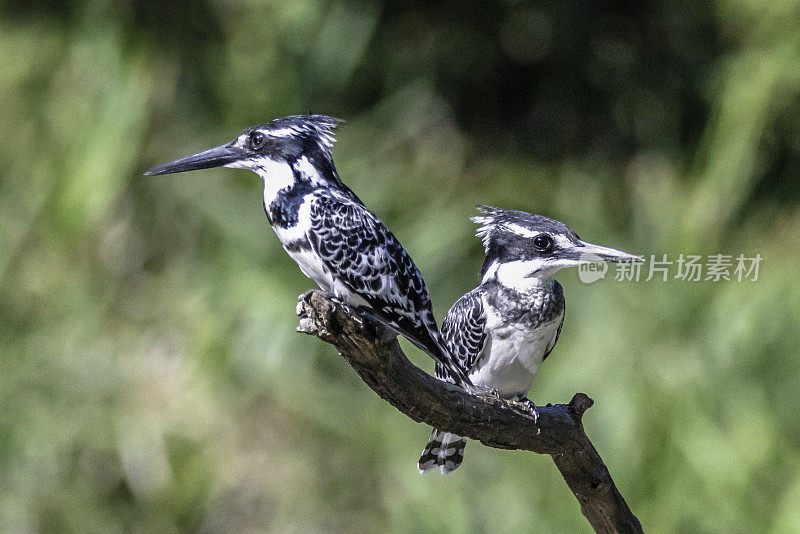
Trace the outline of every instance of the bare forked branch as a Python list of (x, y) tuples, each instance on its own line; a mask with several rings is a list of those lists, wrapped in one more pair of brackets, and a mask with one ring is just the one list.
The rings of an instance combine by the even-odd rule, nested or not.
[(413, 420), (480, 441), (487, 446), (504, 449), (519, 449), (550, 455), (581, 506), (581, 510), (596, 531), (604, 533), (643, 532), (640, 524), (617, 489), (605, 465), (584, 431), (581, 420), (584, 413), (594, 402), (583, 393), (577, 393), (569, 403), (537, 407), (538, 421), (514, 403), (489, 396), (481, 397), (470, 395), (456, 387), (430, 376), (412, 364), (404, 354), (392, 332), (360, 316), (356, 316), (318, 292), (310, 292), (301, 297), (298, 303), (298, 314), (301, 318), (298, 331), (315, 336), (334, 346), (372, 390)]

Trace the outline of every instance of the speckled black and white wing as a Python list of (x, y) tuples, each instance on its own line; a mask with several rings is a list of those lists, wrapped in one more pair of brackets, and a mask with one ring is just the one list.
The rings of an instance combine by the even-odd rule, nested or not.
[(369, 211), (361, 205), (341, 196), (325, 191), (318, 191), (315, 195), (310, 208), (310, 226), (309, 237), (313, 249), (333, 275), (348, 290), (363, 298), (375, 311), (384, 314), (394, 328), (402, 328), (410, 333), (437, 328), (432, 316), (426, 289), (421, 275), (409, 256), (392, 233)]
[(310, 204), (310, 224), (308, 235), (312, 248), (334, 279), (334, 292), (346, 298), (355, 295), (347, 300), (358, 304), (358, 299), (365, 301), (377, 318), (403, 335), (457, 375), (458, 385), (469, 384), (466, 374), (453, 365), (434, 318), (431, 304), (422, 276), (410, 257), (396, 238), (377, 217), (362, 205), (333, 190), (317, 190)]
[[(463, 296), (451, 307), (442, 326), (442, 334), (455, 364), (463, 372), (468, 373), (476, 363), (485, 347), (487, 338), (487, 319), (484, 307), (481, 288), (477, 288)], [(437, 468), (442, 474), (446, 474), (458, 468), (463, 461), (467, 438), (443, 431), (434, 428), (417, 464), (419, 471), (423, 473)], [(451, 373), (444, 366), (436, 364), (436, 376), (441, 379), (452, 382)]]
[[(480, 288), (476, 288), (463, 296), (450, 308), (442, 326), (442, 334), (452, 357), (458, 366), (468, 373), (475, 364), (485, 344), (487, 337), (487, 319)], [(436, 377), (446, 380), (450, 378), (448, 371), (442, 366), (436, 365)]]

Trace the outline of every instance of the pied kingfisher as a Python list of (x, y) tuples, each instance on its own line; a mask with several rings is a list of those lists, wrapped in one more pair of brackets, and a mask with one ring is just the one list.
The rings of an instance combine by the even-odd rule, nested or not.
[(473, 387), (464, 370), (453, 363), (433, 316), (432, 307), (422, 276), (410, 257), (395, 237), (384, 225), (341, 180), (334, 166), (331, 151), (334, 140), (333, 130), (340, 121), (323, 115), (287, 116), (246, 129), (232, 142), (152, 168), (145, 175), (159, 175), (221, 166), (255, 171), (264, 181), (263, 205), (268, 219), (288, 255), (297, 262), (302, 272), (328, 294), (355, 308), (368, 313), (380, 322), (401, 334), (433, 357), (439, 367), (447, 370), (454, 382), (472, 392), (484, 392)]
[[(526, 396), (540, 365), (553, 349), (558, 339), (564, 319), (565, 301), (562, 287), (553, 277), (559, 269), (585, 263), (642, 261), (639, 257), (621, 251), (584, 242), (566, 224), (538, 215), (480, 205), (483, 215), (471, 218), (480, 225), (476, 235), (482, 239), (486, 254), (479, 286), (461, 297), (450, 309), (442, 326), (442, 333), (453, 356), (475, 385), (495, 389), (502, 398), (519, 400), (527, 403), (532, 415), (536, 417), (535, 405)], [(422, 473), (438, 467), (443, 475), (454, 470), (462, 463), (467, 438), (434, 429), (418, 462), (418, 468)], [(450, 381), (449, 370), (436, 365), (436, 377)]]

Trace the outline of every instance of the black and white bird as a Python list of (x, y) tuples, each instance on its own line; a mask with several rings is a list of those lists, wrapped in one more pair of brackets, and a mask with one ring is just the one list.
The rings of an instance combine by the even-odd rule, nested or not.
[(246, 129), (232, 142), (152, 168), (145, 175), (160, 175), (222, 166), (230, 168), (253, 170), (264, 182), (263, 204), (268, 219), (285, 250), (298, 264), (302, 272), (325, 292), (352, 307), (367, 312), (377, 320), (401, 334), (433, 357), (439, 367), (446, 370), (455, 383), (472, 392), (476, 392), (462, 368), (454, 364), (435, 321), (430, 300), (422, 276), (409, 255), (396, 238), (384, 225), (340, 179), (332, 160), (333, 130), (340, 121), (322, 114), (284, 117)]
[[(471, 218), (480, 225), (477, 233), (485, 248), (485, 260), (482, 268), (480, 285), (460, 298), (450, 309), (442, 326), (442, 333), (459, 367), (466, 372), (474, 384), (496, 390), (502, 398), (519, 400), (527, 403), (532, 414), (536, 417), (535, 405), (526, 397), (537, 370), (556, 345), (564, 320), (565, 302), (562, 286), (552, 277), (561, 269), (586, 263), (642, 261), (640, 257), (614, 249), (584, 242), (565, 224), (545, 217), (524, 212), (482, 206), (478, 208), (484, 215)], [(418, 462), (418, 468), (421, 473), (437, 468), (444, 474), (454, 471), (462, 462), (467, 438), (434, 429)], [(436, 377), (445, 380), (451, 380), (448, 368), (436, 365)]]

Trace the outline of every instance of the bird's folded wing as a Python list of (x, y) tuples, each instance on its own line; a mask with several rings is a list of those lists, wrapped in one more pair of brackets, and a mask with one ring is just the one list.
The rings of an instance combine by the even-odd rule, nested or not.
[[(442, 326), (442, 334), (452, 356), (460, 367), (468, 372), (476, 363), (479, 356), (484, 347), (487, 337), (487, 320), (482, 298), (478, 290), (473, 290), (460, 298), (449, 311)], [(445, 369), (437, 365), (437, 378), (448, 379), (448, 374)]]
[(314, 250), (336, 279), (367, 302), (376, 312), (406, 335), (414, 335), (414, 331), (421, 328), (436, 328), (424, 283), (420, 273), (400, 243), (378, 218), (362, 205), (339, 195), (322, 191), (315, 196), (310, 207), (311, 224), (307, 235)]

